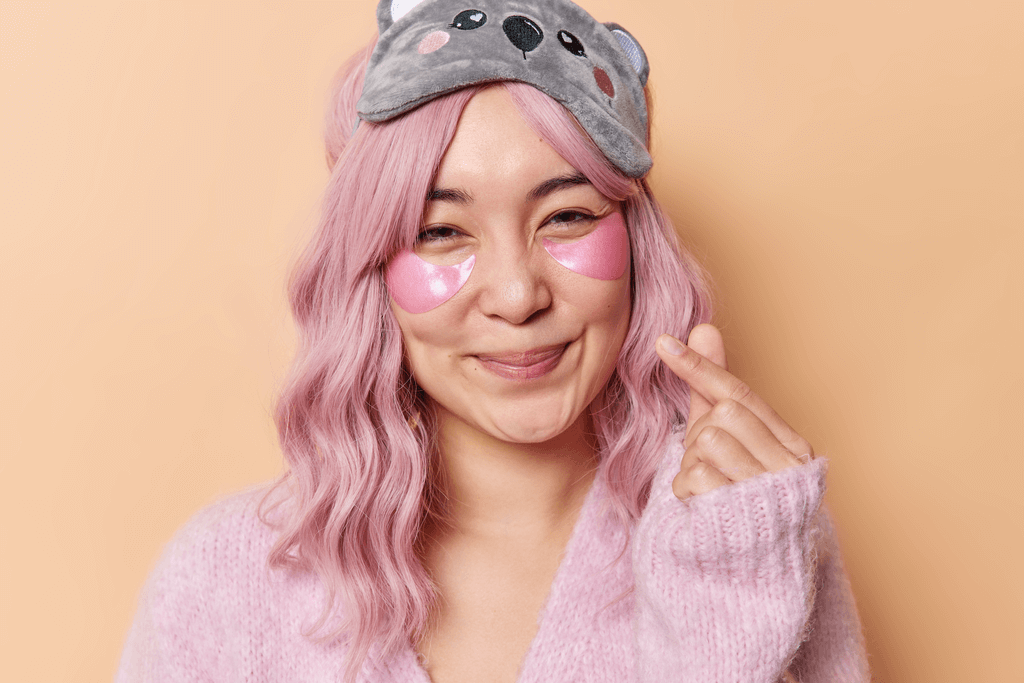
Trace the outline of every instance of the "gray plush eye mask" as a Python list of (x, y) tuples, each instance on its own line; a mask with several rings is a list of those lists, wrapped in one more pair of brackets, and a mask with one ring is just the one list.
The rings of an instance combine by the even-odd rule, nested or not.
[(376, 11), (380, 36), (368, 64), (363, 92), (358, 104), (359, 118), (371, 122), (385, 122), (437, 97), (470, 85), (503, 80), (521, 81), (532, 85), (566, 106), (606, 156), (627, 177), (644, 177), (653, 162), (646, 148), (648, 117), (643, 90), (650, 69), (645, 54), (637, 41), (618, 24), (601, 24), (570, 0), (381, 0)]

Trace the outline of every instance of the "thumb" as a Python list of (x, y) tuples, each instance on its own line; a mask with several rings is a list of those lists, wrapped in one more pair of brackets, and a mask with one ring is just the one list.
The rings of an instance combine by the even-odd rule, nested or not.
[(692, 329), (686, 342), (687, 346), (724, 369), (728, 370), (724, 341), (721, 332), (713, 325), (706, 323), (696, 326)]
[[(728, 370), (724, 341), (720, 331), (711, 324), (701, 324), (694, 327), (691, 331), (686, 342), (688, 347), (723, 368)], [(709, 411), (713, 406), (705, 397), (691, 388), (691, 402), (689, 414), (687, 421), (687, 429)]]

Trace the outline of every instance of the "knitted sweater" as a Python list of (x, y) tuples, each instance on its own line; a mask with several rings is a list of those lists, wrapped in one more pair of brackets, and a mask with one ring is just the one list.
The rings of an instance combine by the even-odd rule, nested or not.
[[(629, 542), (631, 553), (622, 553), (626, 532), (608, 510), (606, 488), (600, 470), (584, 503), (541, 614), (538, 630), (519, 672), (520, 682), (600, 682), (777, 683), (787, 668), (800, 683), (870, 681), (856, 610), (827, 513), (821, 508), (826, 462), (820, 459), (776, 473), (768, 473), (680, 502), (670, 489), (683, 449), (677, 439), (670, 445), (655, 480), (648, 504)], [(323, 591), (313, 574), (266, 569), (274, 534), (255, 515), (261, 492), (251, 491), (214, 505), (197, 514), (173, 539), (146, 587), (121, 660), (117, 683), (196, 681), (237, 682), (341, 682), (345, 663), (343, 642), (317, 644), (301, 633), (321, 611)], [(430, 683), (411, 645), (390, 659), (368, 658), (360, 673), (359, 683)]]

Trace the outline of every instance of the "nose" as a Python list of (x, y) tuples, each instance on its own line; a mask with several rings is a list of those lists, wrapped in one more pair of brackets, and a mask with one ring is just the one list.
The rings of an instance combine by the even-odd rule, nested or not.
[(543, 39), (543, 31), (535, 22), (524, 16), (514, 15), (505, 19), (502, 26), (504, 33), (516, 48), (523, 52), (524, 60), (527, 52), (531, 51), (539, 46)]
[(543, 265), (535, 262), (535, 255), (528, 249), (504, 249), (483, 259), (479, 258), (474, 268), (480, 274), (481, 288), (478, 300), (480, 311), (489, 317), (496, 317), (516, 325), (525, 323), (552, 306), (552, 293), (543, 271)]

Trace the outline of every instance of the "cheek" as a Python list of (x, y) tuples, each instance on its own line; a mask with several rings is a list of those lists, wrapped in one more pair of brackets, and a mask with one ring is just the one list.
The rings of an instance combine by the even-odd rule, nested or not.
[(624, 277), (620, 280), (611, 282), (597, 282), (583, 278), (575, 278), (576, 282), (584, 284), (574, 302), (586, 322), (586, 330), (581, 378), (586, 388), (583, 395), (588, 405), (607, 384), (615, 371), (629, 327), (631, 303), (629, 283), (630, 277)]
[(391, 306), (402, 334), (403, 344), (404, 364), (420, 388), (434, 400), (447, 405), (452, 392), (458, 393), (460, 368), (457, 350), (465, 346), (467, 336), (464, 325), (460, 324), (465, 310), (453, 303), (451, 307), (443, 306), (422, 314), (409, 314), (394, 301)]
[(624, 274), (629, 264), (630, 256), (629, 241), (622, 215), (617, 212), (609, 215), (600, 222), (595, 230), (585, 237), (577, 241), (569, 243), (555, 243), (548, 240), (543, 241), (544, 247), (555, 261), (572, 271), (588, 277), (600, 280), (616, 280)]
[(476, 257), (471, 255), (465, 262), (452, 266), (441, 266), (428, 263), (410, 250), (404, 250), (396, 255), (388, 266), (385, 275), (386, 284), (393, 299), (404, 311), (415, 314), (430, 311), (453, 297), (470, 277)]

